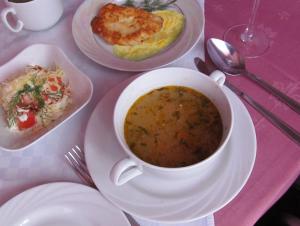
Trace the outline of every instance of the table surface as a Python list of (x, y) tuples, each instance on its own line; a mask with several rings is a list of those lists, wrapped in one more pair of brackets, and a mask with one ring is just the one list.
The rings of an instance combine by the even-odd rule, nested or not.
[[(237, 197), (224, 208), (215, 214), (215, 221), (217, 226), (238, 225), (253, 225), (287, 190), (300, 174), (300, 147), (291, 141), (250, 106), (246, 104), (255, 125), (258, 146), (256, 160), (253, 171), (246, 185)], [(300, 82), (299, 78), (300, 64), (295, 63), (294, 58), (300, 57), (300, 32), (292, 27), (296, 26), (300, 18), (300, 0), (290, 0), (288, 5), (285, 1), (275, 0), (273, 1), (261, 1), (255, 22), (260, 29), (264, 30), (270, 40), (270, 47), (267, 53), (261, 57), (247, 60), (246, 63), (249, 71), (257, 74), (285, 93), (299, 102), (300, 100)], [(251, 3), (254, 1), (230, 0), (225, 2), (220, 0), (211, 0), (206, 2), (205, 8), (206, 16), (206, 25), (205, 34), (206, 38), (214, 37), (222, 38), (224, 31), (233, 25), (247, 23), (250, 13)], [(300, 117), (283, 104), (250, 81), (245, 78), (238, 77), (230, 78), (231, 82), (238, 86), (256, 100), (295, 128), (300, 132)]]
[[(99, 100), (115, 85), (137, 73), (116, 71), (97, 64), (85, 56), (77, 47), (72, 37), (71, 24), (74, 13), (83, 0), (74, 0), (72, 1), (63, 1), (65, 10), (60, 22), (49, 30), (40, 32), (23, 31), (16, 34), (9, 31), (0, 23), (0, 65), (4, 64), (26, 47), (35, 43), (47, 43), (59, 46), (79, 69), (91, 78), (94, 88), (94, 92), (91, 102), (73, 118), (63, 126), (56, 129), (56, 132), (46, 137), (25, 151), (12, 153), (0, 151), (0, 205), (22, 191), (40, 184), (61, 181), (81, 182), (65, 161), (63, 155), (76, 144), (82, 147), (86, 125), (90, 115)], [(290, 140), (252, 108), (246, 104), (254, 123), (257, 135), (258, 150), (254, 169), (246, 185), (233, 201), (214, 214), (216, 226), (229, 225), (253, 225), (280, 197), (289, 187), (300, 174), (300, 151), (298, 146)], [(300, 102), (300, 84), (299, 77), (300, 65), (293, 59), (300, 56), (300, 32), (296, 28), (299, 20), (300, 0), (291, 0), (295, 4), (287, 4), (280, 0), (262, 1), (257, 16), (257, 25), (267, 33), (271, 41), (270, 49), (264, 56), (246, 61), (249, 70), (259, 75), (284, 92)], [(229, 27), (236, 24), (247, 22), (252, 1), (234, 0), (223, 1), (219, 0), (210, 0), (205, 2), (205, 39), (212, 37), (222, 38), (224, 31)], [(270, 95), (243, 77), (235, 77), (229, 79), (263, 105), (282, 118), (291, 125), (300, 131), (300, 117)], [(193, 59), (197, 56), (204, 57), (203, 38), (198, 43), (187, 55), (170, 65), (180, 66), (195, 69)], [(0, 10), (6, 6), (0, 1)], [(202, 5), (204, 1), (198, 0)]]

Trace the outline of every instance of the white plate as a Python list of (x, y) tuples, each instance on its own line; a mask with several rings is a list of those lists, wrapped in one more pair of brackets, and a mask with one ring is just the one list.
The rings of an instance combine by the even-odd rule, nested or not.
[(51, 183), (32, 188), (16, 196), (3, 205), (0, 209), (0, 219), (1, 225), (12, 226), (61, 226), (65, 225), (80, 226), (105, 226), (109, 225), (122, 226), (130, 226), (129, 222), (121, 210), (118, 209), (102, 197), (102, 195), (96, 190), (83, 185), (71, 183)]
[(150, 174), (145, 171), (142, 175), (121, 186), (115, 186), (109, 176), (112, 166), (118, 161), (127, 156), (119, 144), (114, 134), (112, 118), (114, 105), (116, 100), (124, 87), (134, 78), (130, 78), (111, 90), (99, 103), (95, 109), (88, 123), (85, 139), (85, 148), (87, 165), (91, 175), (98, 189), (111, 201), (126, 212), (138, 217), (158, 222), (173, 223), (179, 223), (192, 221), (210, 214), (220, 209), (235, 197), (243, 187), (251, 173), (254, 164), (256, 153), (256, 137), (254, 127), (249, 114), (247, 110), (240, 100), (232, 92), (225, 88), (225, 91), (228, 96), (233, 107), (235, 118), (233, 132), (228, 144), (219, 161), (211, 168), (199, 175), (190, 175), (179, 180), (165, 180), (165, 178)]
[(198, 41), (204, 26), (204, 18), (203, 11), (197, 0), (189, 0), (187, 5), (186, 0), (177, 0), (176, 4), (182, 11), (186, 18), (184, 30), (175, 42), (170, 47), (158, 54), (142, 61), (137, 61), (137, 62), (121, 59), (113, 55), (112, 53), (104, 42), (99, 42), (99, 39), (93, 33), (90, 24), (91, 20), (96, 16), (100, 7), (109, 2), (122, 2), (122, 0), (89, 0), (83, 2), (76, 12), (73, 18), (72, 29), (73, 36), (77, 45), (82, 52), (91, 59), (104, 66), (115, 69), (126, 71), (144, 71), (160, 67), (168, 64), (176, 60), (188, 52)]
[(62, 50), (55, 46), (43, 44), (36, 44), (28, 47), (7, 63), (0, 67), (0, 82), (22, 73), (23, 73), (27, 65), (39, 65), (45, 67), (52, 67), (57, 65), (62, 68), (69, 82), (72, 94), (72, 103), (68, 111), (58, 119), (47, 127), (33, 133), (28, 130), (21, 133), (17, 132), (12, 132), (8, 129), (3, 110), (0, 106), (0, 148), (10, 151), (15, 150), (21, 150), (34, 143), (60, 125), (75, 114), (87, 104), (92, 96), (93, 88), (92, 84), (89, 78), (75, 67), (62, 51)]

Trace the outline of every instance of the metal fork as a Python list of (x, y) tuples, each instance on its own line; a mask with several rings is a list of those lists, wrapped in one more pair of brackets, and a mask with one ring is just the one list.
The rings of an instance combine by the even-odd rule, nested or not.
[(77, 146), (77, 145), (73, 147), (71, 151), (68, 152), (64, 155), (70, 165), (78, 176), (85, 182), (90, 186), (96, 188), (96, 187), (88, 171), (85, 160), (83, 151)]
[[(73, 147), (72, 150), (68, 152), (64, 155), (70, 165), (78, 176), (91, 187), (96, 188), (97, 190), (97, 188), (88, 172), (88, 171), (85, 160), (83, 151), (82, 151), (77, 145)], [(136, 220), (131, 216), (128, 213), (124, 212), (132, 226), (138, 226), (141, 224), (138, 224)]]

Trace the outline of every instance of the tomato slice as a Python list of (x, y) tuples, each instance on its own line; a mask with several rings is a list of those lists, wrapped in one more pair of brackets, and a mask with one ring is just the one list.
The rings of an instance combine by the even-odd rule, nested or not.
[(57, 76), (56, 78), (59, 85), (62, 85), (62, 81), (60, 77)]
[(49, 95), (43, 94), (42, 96), (45, 101), (47, 101), (49, 99), (48, 96)]
[(27, 114), (27, 120), (25, 121), (20, 121), (18, 118), (18, 127), (20, 130), (30, 128), (36, 123), (36, 118), (34, 112), (30, 111), (28, 113), (24, 113)]
[(59, 89), (58, 88), (56, 85), (50, 85), (50, 89), (55, 92)]

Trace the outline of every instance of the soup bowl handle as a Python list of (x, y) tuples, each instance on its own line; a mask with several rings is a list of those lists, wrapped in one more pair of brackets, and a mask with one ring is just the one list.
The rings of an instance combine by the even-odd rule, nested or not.
[(124, 184), (131, 180), (132, 179), (142, 174), (143, 173), (142, 168), (142, 167), (137, 165), (133, 160), (129, 158), (125, 158), (117, 162), (113, 167), (110, 173), (111, 180), (112, 180), (114, 184), (119, 186)]
[(220, 86), (223, 86), (225, 82), (225, 80), (226, 78), (224, 73), (218, 70), (213, 71), (209, 76), (212, 79)]

